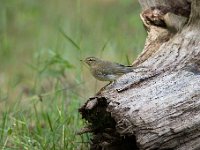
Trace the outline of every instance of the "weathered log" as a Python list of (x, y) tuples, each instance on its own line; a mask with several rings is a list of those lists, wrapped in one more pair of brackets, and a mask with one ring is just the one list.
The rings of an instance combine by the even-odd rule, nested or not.
[[(142, 53), (133, 64), (135, 66), (145, 66), (149, 69), (137, 69), (130, 73), (124, 75), (111, 84), (103, 88), (95, 97), (90, 99), (79, 109), (84, 119), (88, 120), (92, 130), (90, 130), (93, 134), (91, 149), (125, 150), (130, 149), (151, 150), (156, 149), (196, 150), (200, 149), (200, 71), (200, 0), (179, 0), (175, 1), (169, 0), (139, 0), (143, 10), (141, 17), (148, 32), (148, 36)], [(174, 11), (178, 6), (179, 10)]]

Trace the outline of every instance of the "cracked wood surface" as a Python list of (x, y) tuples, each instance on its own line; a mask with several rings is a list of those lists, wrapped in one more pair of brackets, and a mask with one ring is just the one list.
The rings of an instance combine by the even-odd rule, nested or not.
[[(96, 138), (94, 149), (112, 149), (117, 150), (116, 145), (124, 144), (120, 138), (125, 136), (126, 141), (130, 140), (130, 142), (137, 144), (128, 148), (133, 149), (149, 150), (156, 149), (171, 149), (184, 150), (189, 149), (191, 150), (200, 149), (200, 91), (200, 6), (200, 2), (197, 0), (192, 0), (192, 10), (188, 23), (183, 25), (181, 30), (171, 34), (167, 27), (165, 28), (149, 24), (146, 24), (149, 33), (143, 52), (133, 64), (136, 66), (147, 66), (148, 69), (139, 68), (130, 73), (124, 75), (113, 83), (103, 88), (98, 94), (93, 103), (90, 101), (83, 106), (81, 111), (84, 118), (86, 118), (90, 123), (95, 124), (92, 117), (87, 117), (94, 113), (104, 115), (100, 118), (114, 119), (104, 128), (112, 128), (112, 133), (105, 133), (116, 139), (111, 141), (103, 136), (104, 126), (98, 127), (102, 130), (97, 130), (93, 133), (102, 139)], [(154, 7), (157, 2), (161, 3), (161, 1), (154, 1), (140, 0), (143, 9), (153, 5)], [(104, 105), (103, 111), (98, 111), (98, 107), (102, 106), (102, 101)], [(182, 2), (186, 4), (191, 1), (178, 0), (177, 3)], [(168, 6), (173, 7), (170, 3), (172, 1), (165, 1)], [(85, 111), (86, 106), (92, 110)], [(115, 146), (110, 146), (113, 142)], [(165, 40), (159, 40), (163, 38), (164, 36)], [(106, 145), (102, 145), (102, 143), (107, 143)], [(127, 148), (121, 148), (122, 149), (129, 149)]]

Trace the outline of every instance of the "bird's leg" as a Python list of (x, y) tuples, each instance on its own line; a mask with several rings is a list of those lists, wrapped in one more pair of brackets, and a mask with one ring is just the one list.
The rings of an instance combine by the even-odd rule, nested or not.
[(98, 95), (102, 92), (100, 91), (106, 90), (104, 89), (115, 81), (110, 81), (110, 82), (100, 89), (96, 94), (97, 95)]

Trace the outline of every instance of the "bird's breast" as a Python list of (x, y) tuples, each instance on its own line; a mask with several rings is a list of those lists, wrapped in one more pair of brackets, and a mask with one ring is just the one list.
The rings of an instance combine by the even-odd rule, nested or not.
[(101, 70), (95, 69), (91, 69), (91, 72), (94, 77), (99, 80), (104, 81), (112, 81), (116, 80), (119, 76), (114, 74), (109, 74)]

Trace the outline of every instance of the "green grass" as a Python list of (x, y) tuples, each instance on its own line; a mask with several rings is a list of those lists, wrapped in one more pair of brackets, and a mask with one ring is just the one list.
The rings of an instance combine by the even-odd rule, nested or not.
[(96, 56), (105, 59), (125, 64), (130, 64), (136, 57), (143, 47), (144, 40), (146, 35), (139, 17), (140, 8), (137, 1), (129, 0), (99, 0), (95, 1), (89, 0), (59, 0), (55, 2), (54, 0), (46, 0), (42, 1), (38, 0), (1, 0), (0, 3), (0, 104), (0, 149), (45, 149), (67, 149), (65, 150), (89, 149), (90, 135), (86, 134), (81, 136), (75, 134), (80, 128), (84, 127), (85, 122), (81, 118), (78, 109), (89, 97), (94, 95), (105, 83), (97, 82), (90, 74), (86, 66), (79, 61), (88, 56)]

